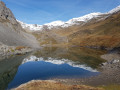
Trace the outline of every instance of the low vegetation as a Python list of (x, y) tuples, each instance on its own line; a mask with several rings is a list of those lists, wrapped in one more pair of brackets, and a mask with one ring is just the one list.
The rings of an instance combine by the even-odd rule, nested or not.
[(97, 88), (83, 85), (67, 85), (63, 84), (53, 81), (33, 81), (29, 82), (18, 87), (12, 90), (105, 90), (101, 88)]

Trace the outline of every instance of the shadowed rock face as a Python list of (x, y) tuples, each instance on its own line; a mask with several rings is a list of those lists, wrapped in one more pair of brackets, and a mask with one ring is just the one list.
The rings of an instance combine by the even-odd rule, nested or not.
[(27, 33), (23, 30), (21, 26), (17, 21), (10, 9), (6, 7), (4, 3), (1, 1), (0, 2), (0, 42), (9, 46), (22, 46), (37, 47), (35, 48), (39, 47), (39, 46), (36, 39), (33, 35)]

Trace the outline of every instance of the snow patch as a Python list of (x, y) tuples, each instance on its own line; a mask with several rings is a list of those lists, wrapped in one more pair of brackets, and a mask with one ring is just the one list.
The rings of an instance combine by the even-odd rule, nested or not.
[(44, 24), (44, 25), (51, 26), (60, 26), (64, 24), (64, 22), (62, 21), (55, 21), (48, 23)]
[(120, 4), (119, 6), (115, 8), (108, 12), (108, 14), (112, 14), (117, 12), (120, 11)]

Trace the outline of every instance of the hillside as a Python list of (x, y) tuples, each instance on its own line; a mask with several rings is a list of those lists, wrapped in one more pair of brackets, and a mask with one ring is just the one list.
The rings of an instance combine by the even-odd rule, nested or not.
[(120, 45), (120, 29), (119, 31), (120, 25), (120, 19), (119, 21), (120, 15), (120, 6), (119, 6), (114, 9), (106, 13), (93, 13), (86, 15), (82, 17), (76, 18), (74, 18), (66, 22), (59, 21), (53, 22), (43, 25), (36, 25), (36, 29), (34, 26), (31, 30), (32, 24), (26, 24), (28, 25), (27, 27), (25, 23), (23, 24), (22, 22), (22, 27), (23, 25), (25, 30), (28, 26), (29, 27), (28, 30), (30, 30), (40, 43), (40, 45), (47, 46), (45, 45), (51, 46), (58, 45), (56, 46), (61, 45), (80, 46), (84, 46), (96, 48), (102, 48), (102, 49), (106, 48), (110, 48), (119, 47)]
[[(120, 12), (116, 12), (118, 13), (115, 13), (106, 18), (106, 19), (96, 22), (89, 23), (84, 25), (85, 26), (79, 27), (78, 25), (78, 31), (75, 32), (69, 35), (68, 35), (70, 42), (70, 44), (80, 45), (85, 46), (89, 46), (104, 47), (110, 47), (108, 48), (119, 47), (120, 45), (120, 29), (119, 31), (120, 25), (120, 19), (119, 21), (120, 16)], [(78, 41), (80, 42), (75, 42)]]
[(36, 48), (39, 47), (38, 43), (35, 37), (34, 36), (29, 34), (25, 32), (21, 26), (17, 21), (10, 9), (6, 7), (6, 6), (1, 0), (0, 3), (0, 42), (6, 45), (11, 46), (25, 46), (32, 47)]

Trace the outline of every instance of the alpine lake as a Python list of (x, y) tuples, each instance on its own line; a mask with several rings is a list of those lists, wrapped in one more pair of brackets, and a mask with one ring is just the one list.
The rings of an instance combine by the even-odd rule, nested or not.
[(59, 79), (74, 79), (87, 78), (99, 75), (101, 73), (99, 69), (100, 66), (105, 60), (99, 57), (106, 52), (103, 51), (86, 48), (74, 47), (67, 48), (49, 47), (45, 47), (47, 48), (43, 48), (34, 52), (29, 53), (25, 55), (12, 56), (5, 58), (2, 60), (0, 60), (0, 90), (10, 90), (8, 89), (14, 88), (29, 81), (34, 80), (51, 80), (56, 78)]

